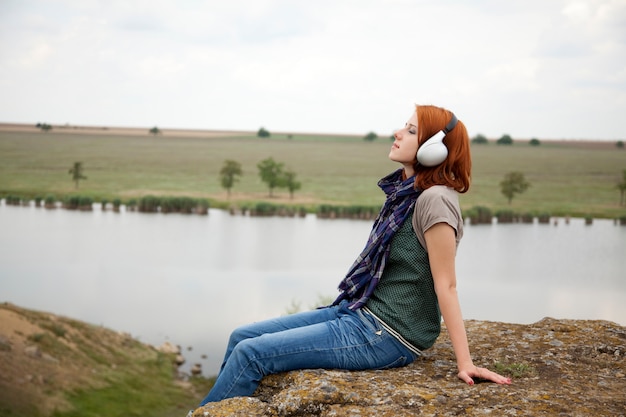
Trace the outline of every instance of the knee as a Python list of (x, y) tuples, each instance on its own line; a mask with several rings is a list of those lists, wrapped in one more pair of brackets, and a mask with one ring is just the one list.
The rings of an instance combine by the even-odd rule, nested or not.
[(232, 346), (238, 345), (242, 341), (254, 337), (245, 325), (234, 329), (230, 334), (229, 343)]
[(241, 341), (235, 345), (233, 351), (230, 358), (236, 360), (241, 365), (247, 365), (256, 361), (257, 356), (257, 352), (255, 348), (255, 340), (248, 338)]

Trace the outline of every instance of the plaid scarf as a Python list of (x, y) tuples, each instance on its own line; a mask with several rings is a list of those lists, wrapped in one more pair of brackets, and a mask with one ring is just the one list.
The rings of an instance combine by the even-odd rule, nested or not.
[(383, 273), (390, 250), (390, 244), (393, 236), (413, 210), (415, 202), (421, 191), (414, 188), (414, 177), (402, 180), (402, 168), (379, 180), (378, 185), (386, 194), (386, 200), (374, 223), (366, 245), (339, 286), (341, 293), (333, 303), (335, 306), (345, 299), (349, 301), (349, 309), (355, 310), (365, 305), (372, 294)]

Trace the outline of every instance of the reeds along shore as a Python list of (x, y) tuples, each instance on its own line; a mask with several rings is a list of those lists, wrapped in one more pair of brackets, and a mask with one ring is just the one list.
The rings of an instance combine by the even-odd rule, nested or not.
[[(139, 199), (130, 199), (124, 202), (120, 199), (96, 201), (88, 196), (75, 195), (69, 196), (59, 201), (53, 196), (37, 197), (32, 200), (15, 195), (8, 195), (3, 198), (5, 205), (43, 207), (49, 209), (61, 208), (69, 210), (92, 211), (97, 204), (102, 211), (111, 210), (118, 213), (122, 210), (131, 212), (150, 213), (174, 213), (208, 215), (208, 211), (211, 204), (208, 199), (199, 199), (187, 197), (166, 197), (146, 196)], [(231, 215), (244, 215), (264, 217), (268, 216), (289, 217), (303, 217), (309, 214), (313, 214), (322, 219), (339, 219), (374, 220), (380, 207), (359, 205), (349, 206), (330, 205), (326, 204), (312, 207), (259, 202), (255, 204), (232, 205), (227, 209)], [(531, 224), (535, 222), (542, 224), (558, 223), (550, 213), (518, 212), (511, 210), (499, 210), (494, 212), (489, 208), (481, 206), (476, 206), (463, 211), (463, 217), (470, 225), (480, 225), (491, 224), (495, 221), (500, 224), (519, 223)], [(626, 225), (626, 215), (614, 218), (615, 224)], [(593, 223), (593, 216), (585, 216), (585, 223), (589, 225)], [(570, 220), (570, 216), (565, 216), (564, 220), (567, 225)]]

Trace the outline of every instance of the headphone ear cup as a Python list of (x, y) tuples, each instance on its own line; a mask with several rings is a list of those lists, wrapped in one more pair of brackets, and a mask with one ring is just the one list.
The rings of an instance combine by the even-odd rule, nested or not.
[(421, 145), (418, 150), (416, 156), (419, 164), (428, 167), (432, 167), (441, 164), (446, 158), (448, 154), (447, 146), (442, 142), (445, 135), (444, 131), (440, 131)]

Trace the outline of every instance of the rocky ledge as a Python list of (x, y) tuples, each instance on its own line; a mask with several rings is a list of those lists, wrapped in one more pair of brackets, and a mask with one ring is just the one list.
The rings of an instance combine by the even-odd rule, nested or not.
[(536, 323), (527, 325), (467, 320), (466, 325), (475, 364), (496, 370), (513, 378), (512, 386), (502, 386), (485, 382), (470, 387), (456, 378), (456, 365), (450, 342), (445, 328), (435, 345), (419, 360), (407, 367), (393, 370), (354, 372), (330, 370), (304, 370), (269, 376), (264, 379), (253, 397), (228, 399), (196, 410), (193, 417), (314, 416), (372, 416), (383, 417), (424, 416), (626, 416), (626, 328), (615, 323), (602, 321), (558, 320), (546, 318)]

